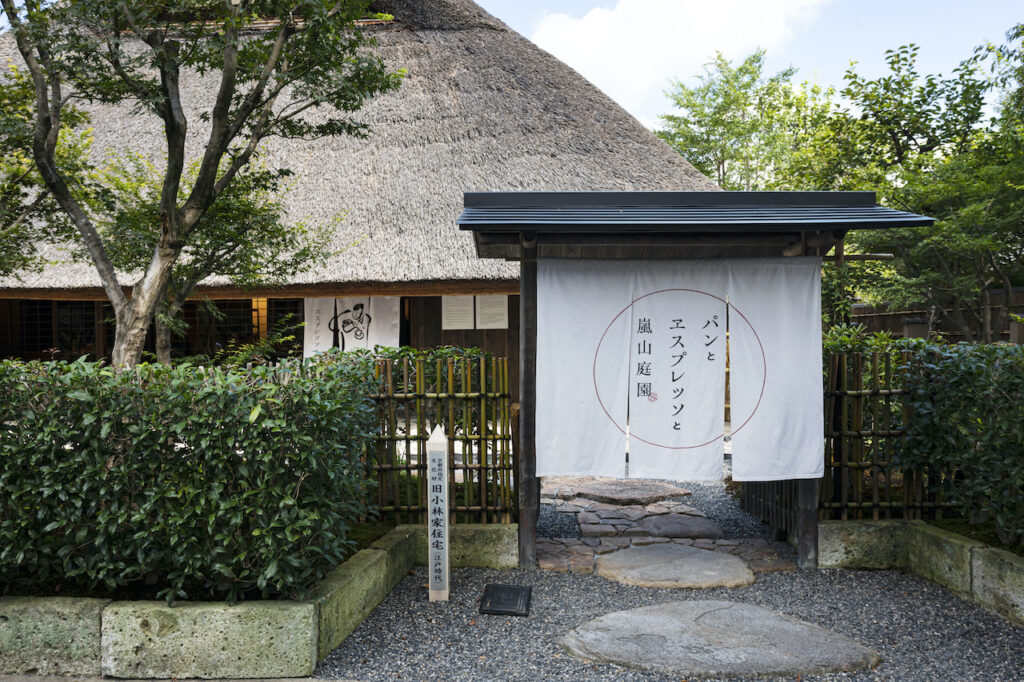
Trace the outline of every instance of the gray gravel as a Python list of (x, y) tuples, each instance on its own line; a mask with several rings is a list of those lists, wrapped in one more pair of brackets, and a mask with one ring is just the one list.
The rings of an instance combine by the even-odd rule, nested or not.
[[(595, 577), (541, 571), (457, 569), (452, 572), (452, 594), (449, 603), (428, 603), (425, 568), (417, 566), (355, 632), (315, 670), (318, 678), (374, 680), (674, 680), (605, 664), (583, 663), (563, 652), (556, 643), (563, 634), (589, 620), (611, 612), (675, 600), (727, 598), (773, 609), (845, 634), (879, 652), (884, 662), (873, 671), (803, 677), (804, 680), (985, 680), (989, 682), (1024, 680), (1024, 630), (924, 579), (898, 571), (850, 571), (833, 569), (782, 572), (758, 576), (756, 584), (740, 589), (666, 590), (626, 586)], [(768, 537), (768, 528), (742, 511), (720, 483), (682, 483), (694, 493), (684, 500), (721, 525), (730, 537)], [(482, 616), (477, 610), (483, 589), (488, 582), (533, 586), (533, 604), (529, 618)], [(550, 505), (542, 505), (537, 533), (555, 537), (571, 537), (578, 533), (572, 514), (556, 514)]]
[[(873, 671), (803, 677), (807, 680), (1020, 680), (1024, 674), (1024, 630), (914, 575), (893, 571), (791, 571), (760, 576), (754, 585), (741, 589), (663, 590), (625, 586), (596, 577), (542, 571), (454, 569), (451, 602), (428, 603), (425, 570), (419, 567), (399, 585), (357, 630), (316, 669), (319, 677), (364, 680), (672, 680), (604, 664), (583, 663), (565, 654), (556, 643), (571, 628), (609, 612), (675, 600), (724, 599), (746, 602), (780, 611), (843, 633), (878, 651), (884, 662)], [(477, 603), (487, 582), (533, 586), (533, 607), (528, 618), (480, 616)]]
[(538, 515), (537, 532), (538, 537), (559, 538), (578, 538), (580, 533), (575, 513), (556, 513), (554, 504), (541, 504)]
[(720, 525), (728, 538), (749, 538), (758, 537), (771, 540), (770, 529), (754, 516), (745, 512), (740, 508), (739, 501), (725, 491), (725, 485), (720, 482), (677, 482), (676, 484), (690, 490), (692, 494), (679, 500), (700, 510), (711, 520)]

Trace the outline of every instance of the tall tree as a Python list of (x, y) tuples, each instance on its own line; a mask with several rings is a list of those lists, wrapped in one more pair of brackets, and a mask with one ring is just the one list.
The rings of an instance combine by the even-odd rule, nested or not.
[[(678, 84), (671, 96), (681, 114), (663, 117), (667, 128), (659, 133), (725, 189), (875, 190), (882, 204), (939, 218), (935, 227), (861, 232), (850, 236), (848, 250), (893, 252), (897, 259), (890, 263), (852, 263), (840, 268), (826, 268), (826, 308), (835, 322), (848, 313), (851, 291), (898, 305), (928, 305), (933, 323), (946, 314), (969, 338), (994, 339), (1010, 312), (1005, 304), (992, 308), (993, 291), (1007, 292), (1024, 281), (1024, 232), (1021, 227), (1024, 175), (1021, 136), (1024, 129), (1024, 29), (1021, 24), (1010, 31), (1006, 45), (980, 47), (947, 77), (917, 72), (917, 46), (908, 45), (887, 52), (888, 73), (876, 79), (863, 78), (852, 64), (841, 93), (850, 105), (844, 108), (833, 102), (833, 92), (791, 86), (791, 69), (765, 79), (761, 51), (734, 67), (719, 55), (706, 69), (696, 89)], [(1003, 92), (998, 116), (987, 120), (984, 99), (994, 86)], [(995, 78), (986, 78), (980, 70), (986, 58), (995, 68)]]
[[(164, 298), (158, 302), (154, 322), (156, 356), (160, 362), (169, 363), (171, 359), (172, 333), (186, 328), (180, 316), (186, 301), (199, 283), (211, 276), (219, 276), (242, 288), (285, 282), (297, 273), (322, 265), (330, 255), (331, 222), (312, 227), (288, 220), (282, 199), (289, 172), (265, 170), (257, 164), (243, 169), (199, 221), (172, 270)], [(108, 255), (119, 272), (137, 272), (145, 268), (160, 237), (159, 206), (163, 173), (150, 161), (139, 155), (130, 155), (113, 162), (98, 172), (100, 191), (88, 202), (92, 219), (109, 248)], [(199, 165), (193, 162), (183, 175), (187, 184), (193, 183)], [(179, 201), (186, 200), (183, 189)]]
[[(805, 149), (804, 183), (818, 189), (868, 189), (878, 191), (881, 203), (938, 218), (935, 227), (863, 232), (854, 236), (853, 245), (861, 250), (894, 252), (896, 259), (882, 277), (870, 284), (876, 297), (899, 306), (927, 304), (932, 324), (947, 315), (967, 338), (991, 341), (1007, 321), (1009, 291), (1022, 274), (1020, 256), (1023, 235), (1006, 198), (1020, 193), (1012, 188), (1020, 160), (1014, 147), (1019, 141), (1006, 119), (985, 120), (984, 98), (993, 83), (979, 72), (984, 50), (961, 63), (949, 77), (919, 74), (916, 67), (917, 47), (910, 45), (886, 52), (889, 73), (876, 79), (864, 79), (851, 66), (842, 93), (859, 113), (835, 112), (825, 130)], [(1004, 305), (992, 316), (992, 290), (1004, 290)]]
[(771, 76), (764, 76), (765, 51), (757, 50), (736, 66), (719, 53), (705, 67), (695, 88), (676, 80), (668, 95), (678, 113), (661, 116), (665, 128), (656, 132), (702, 172), (715, 180), (722, 189), (741, 190), (785, 189), (787, 175), (783, 169), (805, 138), (816, 130), (829, 112), (831, 91), (805, 85), (796, 88), (791, 81), (797, 69), (789, 68)]
[[(366, 12), (366, 0), (140, 0), (134, 3), (97, 0), (52, 3), (42, 0), (0, 0), (33, 84), (35, 94), (33, 156), (43, 183), (79, 232), (114, 310), (117, 326), (111, 361), (119, 366), (137, 363), (155, 310), (165, 297), (175, 264), (206, 213), (254, 157), (267, 137), (312, 138), (344, 134), (365, 135), (368, 127), (351, 116), (369, 96), (397, 87), (401, 79), (366, 49), (373, 43), (353, 25)], [(163, 126), (162, 145), (166, 158), (159, 203), (160, 237), (143, 272), (128, 295), (121, 289), (105, 238), (90, 217), (83, 197), (77, 194), (56, 152), (71, 98), (129, 106), (158, 117)], [(191, 128), (182, 101), (183, 82), (205, 77), (217, 83), (213, 96), (199, 106), (204, 149), (194, 181), (185, 186), (186, 146)], [(273, 19), (270, 28), (254, 28), (254, 21)]]

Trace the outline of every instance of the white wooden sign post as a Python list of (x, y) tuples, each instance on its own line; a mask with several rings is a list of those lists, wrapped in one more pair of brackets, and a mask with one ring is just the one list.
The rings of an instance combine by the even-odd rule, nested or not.
[(428, 539), (429, 601), (449, 601), (449, 527), (448, 466), (448, 441), (441, 427), (436, 426), (427, 443), (428, 472), (428, 520)]

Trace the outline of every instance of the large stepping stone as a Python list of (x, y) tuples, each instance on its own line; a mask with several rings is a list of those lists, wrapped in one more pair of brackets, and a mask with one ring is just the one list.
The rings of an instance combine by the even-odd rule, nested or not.
[(663, 543), (632, 547), (596, 557), (597, 575), (625, 584), (645, 587), (680, 588), (742, 587), (754, 583), (754, 575), (743, 560), (733, 555), (672, 543)]
[(793, 677), (811, 674), (849, 671), (873, 667), (881, 661), (878, 654), (845, 636), (797, 619), (752, 605), (722, 601), (682, 601), (611, 613), (584, 624), (563, 637), (559, 644), (573, 655), (584, 660), (602, 662), (676, 677), (769, 676)]
[(639, 522), (631, 532), (646, 534), (655, 537), (682, 538), (695, 538), (724, 539), (725, 535), (721, 527), (705, 518), (673, 513), (647, 517)]
[(574, 495), (598, 502), (623, 506), (632, 505), (645, 505), (669, 499), (690, 495), (691, 491), (663, 482), (644, 480), (607, 480), (587, 481), (573, 487)]

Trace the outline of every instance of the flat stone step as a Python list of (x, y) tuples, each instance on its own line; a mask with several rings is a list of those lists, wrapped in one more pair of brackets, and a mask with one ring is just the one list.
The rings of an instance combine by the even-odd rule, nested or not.
[(876, 666), (880, 661), (878, 654), (843, 635), (788, 616), (752, 605), (723, 601), (682, 601), (611, 613), (577, 627), (560, 640), (560, 645), (574, 656), (589, 661), (597, 661), (677, 677), (762, 676), (787, 676), (851, 671)]
[(596, 557), (596, 572), (599, 576), (625, 584), (644, 587), (681, 588), (741, 587), (754, 583), (754, 574), (743, 560), (733, 555), (672, 543), (661, 543), (642, 546), (634, 546)]
[(571, 486), (572, 496), (566, 488), (566, 497), (581, 497), (598, 502), (622, 506), (633, 505), (646, 505), (674, 498), (690, 495), (690, 491), (674, 485), (658, 481), (640, 480), (600, 479), (583, 482)]
[(725, 537), (723, 529), (717, 524), (705, 518), (695, 517), (681, 514), (671, 513), (646, 518), (636, 524), (634, 531), (656, 537), (679, 538), (698, 538), (721, 539)]

